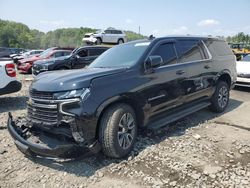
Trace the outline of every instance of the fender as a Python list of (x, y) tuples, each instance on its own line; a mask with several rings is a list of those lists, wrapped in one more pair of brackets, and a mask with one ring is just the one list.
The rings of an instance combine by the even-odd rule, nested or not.
[(110, 98), (101, 103), (97, 109), (95, 114), (98, 119), (99, 117), (105, 108), (111, 104), (114, 103), (122, 101), (126, 101), (133, 107), (137, 114), (142, 115), (144, 120), (145, 114), (145, 105), (142, 99), (141, 101), (139, 96), (135, 96), (132, 94), (126, 94), (128, 95), (122, 94), (124, 95), (118, 95)]

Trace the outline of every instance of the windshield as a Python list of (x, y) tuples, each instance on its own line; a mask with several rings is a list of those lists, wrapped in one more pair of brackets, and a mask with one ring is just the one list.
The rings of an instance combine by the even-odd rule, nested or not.
[(243, 57), (241, 61), (250, 61), (250, 55), (245, 55), (247, 56)]
[(134, 43), (129, 43), (117, 46), (110, 49), (105, 52), (97, 58), (94, 62), (90, 64), (89, 68), (99, 68), (118, 67), (130, 67), (136, 63), (145, 51), (150, 43), (151, 42), (140, 42), (136, 43), (132, 42)]
[(53, 48), (50, 48), (46, 50), (41, 53), (39, 57), (41, 58), (45, 58), (49, 55)]

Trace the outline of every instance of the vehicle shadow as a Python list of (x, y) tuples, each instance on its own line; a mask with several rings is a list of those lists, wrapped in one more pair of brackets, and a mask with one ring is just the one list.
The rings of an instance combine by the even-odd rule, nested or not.
[(131, 156), (133, 157), (137, 155), (145, 149), (153, 145), (157, 144), (161, 142), (167, 138), (175, 136), (181, 136), (185, 134), (187, 129), (192, 128), (190, 127), (195, 127), (204, 122), (229, 112), (239, 107), (243, 103), (237, 100), (231, 99), (228, 107), (226, 111), (219, 114), (209, 111), (209, 109), (204, 109), (178, 121), (170, 124), (165, 127), (160, 129), (156, 131), (145, 130), (141, 130), (138, 137), (137, 143), (135, 144), (135, 148), (129, 156), (123, 159), (113, 159), (106, 157), (101, 153), (98, 153), (97, 155), (80, 159), (67, 161), (65, 160), (57, 160), (41, 158), (31, 158), (32, 161), (56, 170), (74, 174), (80, 176), (88, 177), (93, 175), (99, 170), (114, 163), (119, 163), (124, 162)]
[(4, 97), (0, 97), (0, 113), (8, 112), (13, 111), (26, 109), (26, 102), (28, 101), (28, 97), (26, 96), (7, 96), (9, 97), (2, 96)]

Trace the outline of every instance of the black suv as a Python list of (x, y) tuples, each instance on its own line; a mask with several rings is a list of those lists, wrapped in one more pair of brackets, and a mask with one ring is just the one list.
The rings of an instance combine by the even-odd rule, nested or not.
[(88, 65), (92, 62), (100, 55), (108, 49), (110, 49), (108, 47), (100, 46), (84, 46), (86, 47), (81, 47), (74, 50), (69, 56), (65, 56), (56, 58), (50, 59), (39, 60), (35, 62), (32, 69), (32, 74), (37, 75), (42, 72), (47, 71), (59, 70), (76, 69), (83, 68), (87, 65)]
[(102, 150), (105, 155), (116, 158), (122, 157), (130, 153), (136, 141), (138, 127), (156, 129), (206, 107), (216, 112), (223, 112), (229, 103), (229, 92), (236, 80), (236, 64), (235, 57), (226, 42), (218, 38), (184, 36), (186, 37), (168, 37), (146, 40), (134, 41), (111, 48), (98, 57), (88, 68), (80, 70), (63, 71), (41, 74), (34, 80), (30, 88), (30, 98), (28, 106), (27, 124), (16, 124), (11, 114), (9, 114), (8, 129), (14, 139), (17, 146), (23, 153), (42, 156), (59, 157), (74, 157), (91, 152), (95, 153)]

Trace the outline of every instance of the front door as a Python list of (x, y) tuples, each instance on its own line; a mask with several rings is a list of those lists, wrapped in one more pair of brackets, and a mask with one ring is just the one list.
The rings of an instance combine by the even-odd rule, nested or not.
[(83, 68), (91, 62), (91, 59), (89, 58), (88, 51), (87, 49), (80, 49), (82, 50), (78, 51), (75, 58), (77, 58), (73, 61), (72, 66), (72, 68), (75, 69)]
[(141, 94), (146, 98), (149, 109), (149, 116), (153, 116), (166, 111), (169, 109), (179, 106), (183, 103), (183, 96), (185, 92), (183, 85), (187, 78), (186, 66), (177, 63), (177, 56), (175, 48), (175, 42), (165, 42), (160, 43), (155, 47), (150, 55), (157, 55), (161, 56), (163, 60), (163, 64), (159, 67), (154, 69), (152, 73), (148, 73), (143, 76), (149, 81)]

